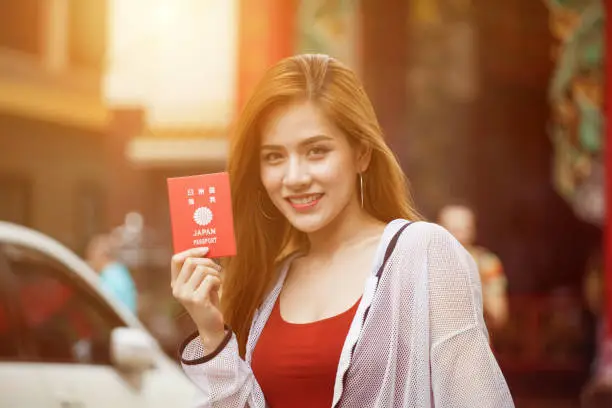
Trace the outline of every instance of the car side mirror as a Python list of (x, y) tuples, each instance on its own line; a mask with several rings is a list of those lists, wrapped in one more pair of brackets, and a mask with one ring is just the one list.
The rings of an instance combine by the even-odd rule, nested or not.
[(112, 363), (120, 370), (126, 372), (141, 372), (155, 367), (157, 351), (155, 340), (145, 331), (137, 328), (117, 327), (111, 333), (111, 346), (110, 355)]

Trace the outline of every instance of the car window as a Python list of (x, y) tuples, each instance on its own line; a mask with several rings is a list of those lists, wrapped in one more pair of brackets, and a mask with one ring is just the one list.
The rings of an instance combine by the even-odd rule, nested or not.
[(18, 334), (20, 331), (16, 324), (15, 317), (9, 308), (10, 304), (8, 298), (11, 289), (10, 274), (7, 263), (0, 253), (0, 361), (8, 361), (17, 360), (21, 357), (20, 352)]
[(5, 299), (2, 298), (2, 294), (0, 291), (0, 361), (9, 361), (18, 360), (20, 357), (20, 352), (18, 344), (18, 339), (16, 336), (16, 331), (11, 330), (11, 324), (8, 307), (6, 305)]
[(31, 359), (35, 361), (92, 364), (110, 364), (110, 338), (112, 329), (124, 325), (121, 320), (106, 303), (73, 272), (54, 259), (36, 250), (16, 245), (5, 245), (1, 248), (17, 283), (12, 299), (17, 305), (33, 347)]

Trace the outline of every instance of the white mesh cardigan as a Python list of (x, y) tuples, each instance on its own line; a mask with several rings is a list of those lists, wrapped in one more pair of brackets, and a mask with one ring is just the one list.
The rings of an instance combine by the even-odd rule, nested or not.
[[(333, 407), (505, 408), (514, 406), (507, 384), (490, 348), (482, 311), (481, 285), (475, 263), (465, 249), (443, 228), (435, 224), (424, 222), (409, 223), (403, 220), (393, 220), (385, 229), (362, 297), (342, 350), (334, 387)], [(215, 352), (205, 356), (197, 333), (191, 336), (182, 344), (180, 352), (183, 369), (199, 390), (194, 402), (195, 407), (252, 408), (267, 407), (265, 398), (250, 367), (251, 357), (281, 289), (291, 260), (282, 265), (278, 282), (255, 314), (250, 331), (244, 361), (239, 355), (235, 336), (230, 332), (223, 343)], [(384, 263), (389, 243), (397, 245)]]

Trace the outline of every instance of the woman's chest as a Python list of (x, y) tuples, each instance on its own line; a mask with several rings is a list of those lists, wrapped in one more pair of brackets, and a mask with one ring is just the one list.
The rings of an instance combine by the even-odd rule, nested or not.
[(311, 262), (304, 260), (295, 263), (289, 271), (280, 295), (281, 313), (285, 320), (296, 323), (306, 323), (326, 319), (344, 312), (350, 308), (362, 296), (366, 282), (372, 275), (371, 263), (373, 258), (365, 254), (354, 254), (354, 256), (336, 259), (331, 262)]
[(282, 319), (277, 301), (254, 349), (251, 366), (256, 377), (270, 406), (295, 406), (295, 401), (299, 401), (309, 407), (330, 407), (339, 361), (349, 328), (357, 308), (357, 304), (339, 315), (316, 322), (301, 324), (288, 323)]

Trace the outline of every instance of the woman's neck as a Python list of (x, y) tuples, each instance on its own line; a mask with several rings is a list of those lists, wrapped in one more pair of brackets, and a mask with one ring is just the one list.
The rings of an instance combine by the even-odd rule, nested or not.
[(330, 255), (348, 246), (361, 242), (366, 238), (379, 233), (384, 228), (384, 224), (367, 213), (356, 204), (352, 203), (329, 224), (322, 229), (308, 235), (310, 246), (309, 255), (317, 256), (322, 255)]

